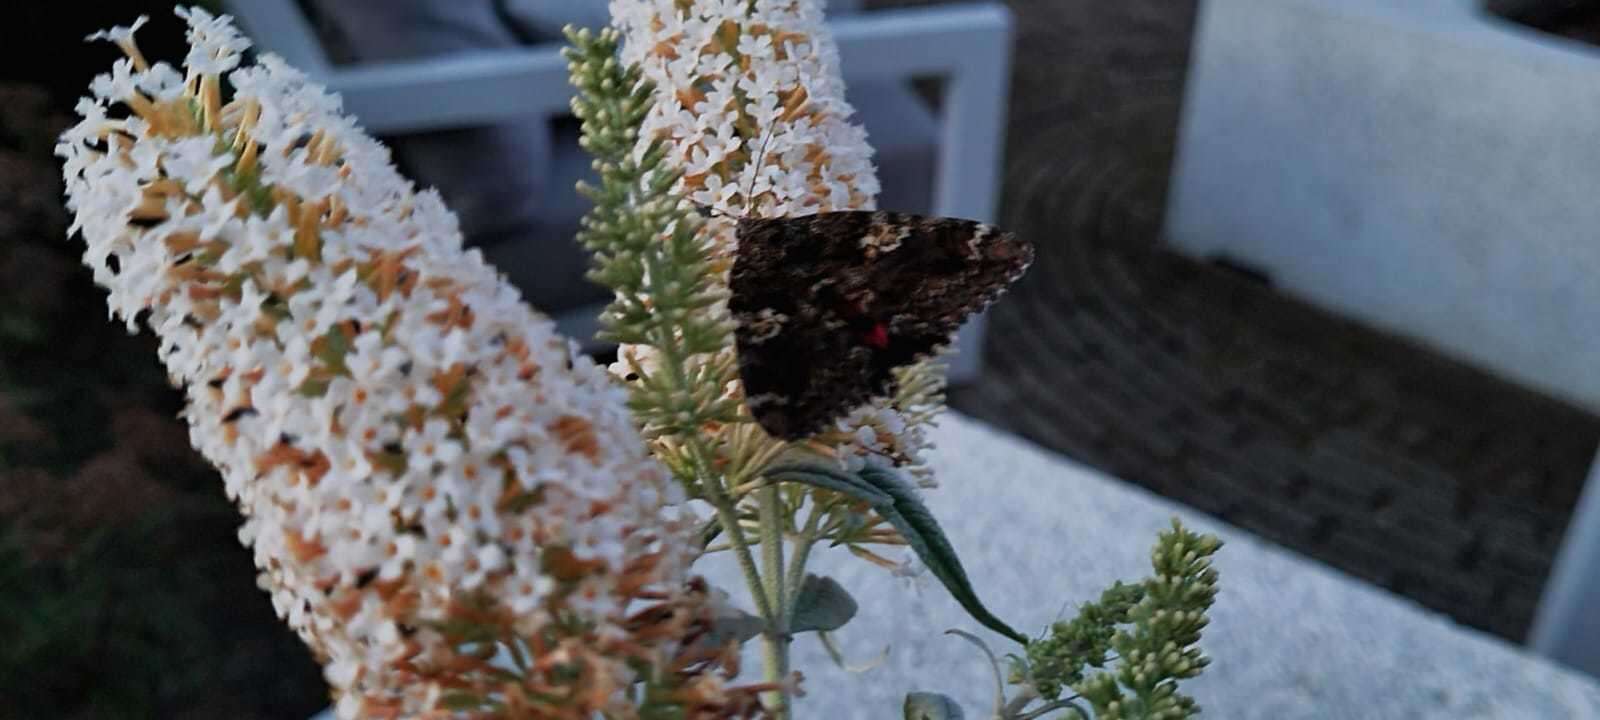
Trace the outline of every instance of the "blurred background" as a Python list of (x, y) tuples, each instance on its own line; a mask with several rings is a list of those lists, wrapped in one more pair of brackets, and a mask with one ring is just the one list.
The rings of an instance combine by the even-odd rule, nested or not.
[[(883, 208), (994, 220), (1039, 246), (1036, 267), (963, 341), (951, 406), (1515, 644), (1531, 640), (1600, 439), (1600, 253), (1596, 251), (1600, 4), (1557, 0), (1349, 0), (1015, 0), (1002, 4), (845, 0), (830, 4), (852, 97), (879, 155)], [(317, 666), (271, 612), (215, 473), (192, 451), (149, 335), (129, 336), (105, 318), (104, 299), (68, 242), (53, 144), (90, 79), (118, 55), (112, 45), (82, 45), (88, 32), (152, 15), (138, 40), (149, 58), (182, 58), (181, 26), (165, 1), (57, 1), (0, 8), (0, 246), (0, 664), (0, 718), (306, 718), (327, 703)], [(603, 24), (599, 0), (240, 0), (202, 4), (238, 16), (255, 41), (328, 82), (368, 127), (390, 139), (407, 174), (442, 191), (470, 238), (541, 308), (583, 337), (606, 294), (583, 280), (584, 254), (570, 241), (584, 206), (571, 186), (585, 171), (556, 50), (563, 23)], [(1566, 544), (1567, 607), (1583, 607), (1586, 554)], [(1581, 620), (1552, 611), (1547, 597), (1543, 635), (1582, 637)], [(1593, 672), (1599, 658), (1540, 647)]]

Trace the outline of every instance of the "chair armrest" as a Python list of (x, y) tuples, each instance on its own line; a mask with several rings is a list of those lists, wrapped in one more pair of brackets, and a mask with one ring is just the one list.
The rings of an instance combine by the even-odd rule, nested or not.
[(334, 71), (327, 78), (328, 88), (342, 96), (346, 111), (356, 116), (369, 131), (380, 135), (490, 124), (502, 119), (569, 114), (572, 91), (568, 83), (566, 62), (555, 44), (524, 49), (492, 50), (414, 60), (364, 64)]
[(1012, 13), (999, 3), (977, 3), (912, 9), (872, 11), (831, 23), (846, 80), (938, 75), (947, 77), (933, 208), (941, 215), (992, 222), (997, 210), (1011, 59)]

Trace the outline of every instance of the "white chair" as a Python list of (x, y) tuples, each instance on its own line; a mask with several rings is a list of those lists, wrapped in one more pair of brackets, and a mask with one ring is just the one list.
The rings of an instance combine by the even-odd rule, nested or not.
[[(998, 2), (853, 13), (830, 21), (848, 84), (873, 85), (871, 97), (856, 101), (859, 111), (882, 157), (900, 140), (923, 128), (935, 147), (928, 204), (923, 207), (895, 207), (992, 222), (997, 207), (1010, 63), (1012, 15)], [(345, 108), (375, 134), (391, 134), (476, 126), (533, 115), (554, 119), (568, 116), (571, 92), (559, 43), (381, 63), (334, 65), (297, 0), (225, 0), (224, 4), (261, 48), (275, 53), (342, 96)], [(949, 375), (954, 383), (978, 374), (983, 323), (981, 316), (962, 330)], [(554, 313), (563, 331), (576, 338), (593, 337), (598, 305)], [(937, 111), (926, 107), (909, 88), (913, 78), (941, 78), (943, 90)], [(563, 160), (559, 146), (553, 153), (555, 166), (587, 167), (586, 159)]]
[(1547, 581), (1527, 642), (1535, 652), (1600, 678), (1600, 612), (1595, 611), (1600, 602), (1600, 457), (1597, 457), (1568, 527)]
[[(1595, 282), (1600, 255), (1593, 238), (1600, 210), (1592, 201), (1600, 150), (1593, 140), (1600, 98), (1600, 57), (1590, 48), (1512, 24), (1492, 15), (1556, 11), (1573, 3), (1539, 0), (1208, 0), (1201, 5), (1165, 234), (1176, 248), (1196, 255), (1221, 255), (1258, 266), (1290, 292), (1370, 324), (1406, 335), (1513, 380), (1599, 412), (1600, 284)], [(1597, 458), (1550, 575), (1528, 641), (1533, 650), (1600, 677), (1600, 464)]]

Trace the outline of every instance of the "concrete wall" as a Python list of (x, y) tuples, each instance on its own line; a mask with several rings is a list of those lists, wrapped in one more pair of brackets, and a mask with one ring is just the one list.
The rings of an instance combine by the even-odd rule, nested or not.
[(1600, 50), (1522, 29), (1481, 11), (1474, 0), (1205, 0), (1195, 46), (1167, 228), (1168, 240), (1180, 250), (1203, 256), (1224, 255), (1265, 269), (1284, 290), (1379, 327), (1399, 332), (1515, 380), (1600, 411)]

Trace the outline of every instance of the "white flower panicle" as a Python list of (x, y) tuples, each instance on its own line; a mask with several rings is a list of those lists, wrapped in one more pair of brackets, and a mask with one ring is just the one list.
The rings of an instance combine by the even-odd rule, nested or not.
[[(736, 218), (793, 216), (837, 210), (874, 208), (879, 186), (864, 128), (849, 122), (854, 111), (845, 99), (836, 47), (824, 24), (819, 2), (785, 0), (611, 0), (612, 19), (624, 39), (623, 61), (638, 64), (656, 89), (656, 102), (641, 126), (639, 153), (656, 140), (667, 146), (667, 160), (684, 173), (677, 189), (694, 203), (717, 210), (708, 221), (713, 256), (720, 259), (724, 287), (736, 243)], [(924, 430), (941, 406), (937, 368), (923, 363), (900, 373), (901, 381), (920, 388), (917, 393), (877, 399), (847, 416), (815, 440), (851, 463), (869, 455), (886, 455), (921, 477), (927, 474), (920, 454), (928, 447)], [(623, 359), (647, 365), (649, 349), (629, 347)], [(627, 373), (626, 361), (616, 367)]]
[[(693, 553), (675, 507), (682, 493), (648, 454), (611, 379), (528, 307), (476, 250), (464, 250), (456, 220), (433, 191), (418, 192), (394, 170), (386, 150), (339, 113), (339, 102), (271, 55), (241, 68), (246, 43), (226, 17), (182, 9), (193, 48), (182, 71), (140, 57), (130, 27), (97, 33), (128, 51), (78, 107), (83, 120), (60, 140), (68, 195), (95, 279), (109, 290), (109, 307), (133, 329), (140, 319), (160, 336), (160, 356), (174, 382), (186, 388), (192, 443), (217, 466), (246, 519), (239, 535), (250, 546), (276, 609), (325, 662), (341, 717), (445, 717), (480, 709), (470, 701), (544, 717), (627, 716), (628, 663), (671, 641), (663, 627), (639, 621), (637, 601), (675, 597)], [(475, 652), (487, 646), (519, 661), (513, 681)], [(561, 712), (543, 705), (553, 697), (579, 698)], [(224, 103), (221, 72), (235, 91)]]
[(683, 172), (683, 188), (692, 201), (732, 216), (792, 216), (822, 211), (871, 208), (879, 188), (864, 129), (848, 121), (854, 109), (845, 101), (836, 48), (824, 25), (819, 3), (723, 0), (613, 0), (612, 16), (624, 39), (623, 61), (638, 64), (657, 89), (657, 103), (640, 128), (641, 140), (665, 139)]

